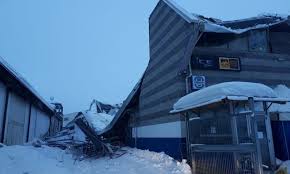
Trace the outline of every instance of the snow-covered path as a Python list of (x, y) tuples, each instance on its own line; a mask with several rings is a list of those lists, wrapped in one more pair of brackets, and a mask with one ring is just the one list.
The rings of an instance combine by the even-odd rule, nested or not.
[(128, 148), (126, 154), (116, 159), (103, 158), (91, 160), (75, 161), (72, 156), (72, 155), (62, 150), (45, 146), (39, 148), (35, 148), (31, 146), (12, 146), (8, 147), (0, 148), (0, 174), (52, 174), (113, 174), (184, 174), (190, 174), (190, 167), (185, 162), (179, 163), (163, 153), (157, 153), (146, 151)]

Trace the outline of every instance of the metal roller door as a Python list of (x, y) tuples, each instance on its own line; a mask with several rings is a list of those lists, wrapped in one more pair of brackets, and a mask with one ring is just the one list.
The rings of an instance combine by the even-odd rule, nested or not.
[(3, 124), (4, 120), (5, 109), (6, 95), (6, 88), (3, 83), (0, 82), (0, 141), (1, 141), (3, 137), (2, 132), (3, 134), (4, 124), (3, 126), (4, 122)]
[(46, 135), (48, 135), (49, 131), (50, 119), (50, 117), (43, 112), (39, 110), (37, 110), (36, 127), (35, 132), (36, 132), (35, 136), (39, 138), (41, 138)]
[(28, 141), (32, 141), (35, 137), (36, 139), (36, 129), (37, 113), (37, 108), (33, 105), (32, 104), (31, 109), (30, 121), (29, 132), (29, 136)]
[(13, 93), (9, 93), (6, 123), (4, 139), (4, 144), (11, 145), (20, 144), (24, 144), (22, 143), (26, 142), (28, 126), (29, 118), (29, 104), (22, 98), (18, 96)]

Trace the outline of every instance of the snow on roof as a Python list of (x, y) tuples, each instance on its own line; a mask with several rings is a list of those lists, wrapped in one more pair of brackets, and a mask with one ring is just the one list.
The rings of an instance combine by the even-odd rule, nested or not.
[(114, 115), (110, 115), (105, 113), (99, 113), (92, 111), (85, 111), (87, 112), (82, 112), (84, 116), (90, 125), (90, 126), (94, 128), (96, 132), (102, 131), (105, 128), (110, 124), (114, 117)]
[(71, 113), (63, 115), (63, 127), (66, 127), (69, 123), (73, 121), (78, 114), (80, 112), (74, 112), (72, 113)]
[[(274, 88), (274, 90), (278, 97), (282, 97), (290, 99), (290, 90), (287, 86), (283, 85), (278, 85), (278, 86)], [(273, 112), (290, 112), (290, 102), (288, 102), (284, 105), (274, 104), (270, 107), (270, 111)]]
[(176, 113), (191, 109), (197, 108), (203, 106), (210, 104), (219, 102), (224, 99), (233, 100), (246, 100), (250, 97), (254, 97), (254, 100), (263, 101), (268, 101), (277, 102), (281, 101), (285, 102), (290, 100), (289, 99), (279, 98), (273, 90), (269, 87), (262, 84), (257, 83), (243, 82), (227, 82), (213, 85), (195, 92), (189, 94), (185, 96), (180, 99), (174, 104), (173, 109), (170, 113)]
[(54, 110), (52, 106), (41, 96), (38, 93), (25, 79), (24, 77), (23, 77), (16, 71), (0, 56), (0, 64), (13, 76), (26, 88), (34, 95), (49, 109), (53, 112)]
[(186, 21), (191, 23), (192, 22), (200, 20), (195, 16), (196, 15), (190, 13), (182, 7), (177, 4), (174, 0), (163, 0), (163, 2), (164, 2), (170, 7), (177, 13), (186, 20)]
[(162, 0), (171, 8), (185, 20), (190, 23), (195, 22), (201, 23), (204, 25), (203, 30), (204, 28), (204, 32), (225, 33), (241, 34), (250, 30), (266, 28), (272, 26), (285, 22), (288, 20), (288, 16), (286, 15), (272, 14), (261, 14), (256, 17), (249, 18), (245, 19), (228, 21), (222, 21), (217, 19), (211, 18), (207, 18), (201, 15), (190, 13), (182, 7), (179, 5), (173, 0)]

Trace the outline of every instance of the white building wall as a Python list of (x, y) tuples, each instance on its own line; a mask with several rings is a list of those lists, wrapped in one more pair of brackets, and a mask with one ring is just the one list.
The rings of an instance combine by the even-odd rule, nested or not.
[(178, 122), (174, 122), (159, 124), (151, 125), (138, 127), (134, 127), (132, 130), (132, 136), (134, 139), (137, 135), (138, 138), (185, 138), (186, 134), (185, 133), (185, 122), (181, 121), (176, 121)]
[(1, 82), (0, 83), (0, 142), (2, 138), (3, 125), (4, 119), (5, 110), (6, 96), (6, 89), (5, 85)]

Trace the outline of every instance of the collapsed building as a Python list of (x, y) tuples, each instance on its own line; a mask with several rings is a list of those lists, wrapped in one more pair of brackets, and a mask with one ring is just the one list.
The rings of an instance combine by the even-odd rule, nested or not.
[(151, 14), (149, 20), (150, 60), (144, 74), (129, 95), (111, 123), (99, 134), (106, 137), (117, 136), (126, 144), (137, 148), (153, 150), (158, 152), (163, 151), (176, 159), (189, 158), (186, 142), (186, 136), (190, 133), (186, 126), (185, 118), (179, 113), (169, 114), (176, 100), (187, 94), (220, 83), (234, 81), (240, 81), (261, 83), (273, 88), (280, 84), (290, 87), (290, 16), (262, 15), (256, 17), (230, 21), (224, 21), (195, 14), (189, 13), (171, 0), (160, 0)]

